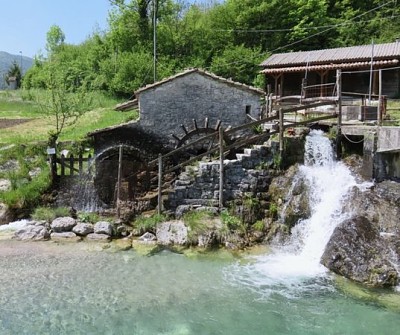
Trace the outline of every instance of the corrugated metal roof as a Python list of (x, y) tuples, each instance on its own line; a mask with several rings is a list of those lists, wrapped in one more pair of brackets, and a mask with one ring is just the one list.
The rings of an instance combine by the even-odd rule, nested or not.
[(366, 61), (371, 59), (371, 55), (373, 54), (374, 59), (379, 59), (400, 58), (400, 42), (393, 42), (395, 43), (375, 44), (374, 46), (370, 45), (365, 45), (349, 47), (319, 50), (294, 52), (286, 53), (274, 54), (262, 63), (260, 65), (267, 68), (274, 67), (307, 65), (330, 63), (334, 63), (356, 61)]
[[(261, 71), (261, 73), (268, 74), (274, 74), (292, 72), (315, 71), (325, 70), (346, 69), (351, 69), (358, 68), (356, 69), (365, 68), (369, 68), (371, 64), (370, 60), (369, 61), (361, 62), (326, 64), (313, 65), (307, 66), (303, 66), (279, 67), (267, 68)], [(399, 59), (391, 59), (393, 60), (388, 60), (374, 61), (373, 64), (374, 67), (378, 66), (381, 67), (396, 65), (399, 63)]]

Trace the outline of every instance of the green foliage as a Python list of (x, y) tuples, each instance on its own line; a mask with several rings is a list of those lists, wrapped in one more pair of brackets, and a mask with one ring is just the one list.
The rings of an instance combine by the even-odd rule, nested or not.
[(261, 54), (261, 48), (256, 48), (252, 49), (248, 48), (243, 45), (233, 46), (228, 47), (219, 55), (214, 56), (211, 65), (211, 71), (226, 78), (231, 78), (236, 81), (248, 84), (252, 84), (255, 79), (255, 75), (259, 69), (259, 65), (264, 58)]
[(166, 216), (162, 214), (161, 215), (155, 214), (149, 217), (142, 215), (138, 216), (133, 223), (134, 228), (136, 228), (139, 232), (139, 234), (142, 234), (146, 232), (150, 232), (155, 233), (156, 228), (157, 224), (167, 220)]
[(50, 223), (52, 221), (56, 218), (61, 217), (65, 217), (70, 215), (70, 211), (68, 208), (64, 207), (55, 207), (57, 208), (44, 207), (40, 206), (40, 207), (35, 208), (34, 212), (30, 215), (33, 220), (42, 221), (46, 221)]
[(191, 211), (184, 214), (183, 219), (183, 220), (188, 227), (189, 227), (191, 231), (196, 232), (201, 232), (206, 230), (207, 225), (207, 221), (209, 221), (214, 218), (214, 214), (212, 212), (205, 210), (202, 210), (198, 211)]
[(274, 218), (276, 218), (278, 213), (278, 205), (274, 203), (270, 203), (269, 206), (269, 211), (268, 209), (269, 217)]
[(10, 82), (11, 77), (12, 78), (15, 78), (16, 82), (16, 87), (20, 89), (22, 77), (22, 72), (20, 66), (16, 63), (18, 62), (14, 61), (7, 73), (5, 77), (6, 82), (9, 86)]
[(65, 39), (65, 35), (62, 30), (58, 25), (52, 25), (46, 35), (46, 50), (51, 54), (52, 54), (57, 51), (58, 48), (63, 45)]
[(100, 221), (101, 218), (99, 214), (94, 212), (79, 212), (77, 216), (78, 216), (78, 220), (81, 222), (87, 223), (91, 223), (93, 224), (99, 221)]
[(231, 214), (227, 211), (222, 211), (220, 215), (222, 221), (224, 225), (225, 225), (231, 230), (235, 230), (241, 227), (242, 226), (242, 222), (241, 221), (238, 217)]
[[(4, 173), (0, 173), (0, 176), (10, 180), (11, 184), (11, 190), (0, 192), (0, 200), (11, 207), (22, 208), (33, 206), (39, 202), (42, 195), (50, 186), (49, 170), (44, 153), (44, 148), (37, 145), (33, 146), (15, 146), (8, 150), (2, 151), (0, 157), (0, 165), (10, 160), (16, 161), (17, 167)], [(31, 176), (30, 172), (37, 170), (37, 175)]]
[[(200, 67), (209, 69), (220, 75), (264, 88), (264, 76), (260, 76), (258, 64), (270, 54), (278, 52), (318, 49), (371, 43), (371, 39), (377, 42), (393, 42), (400, 32), (400, 21), (395, 19), (400, 13), (400, 6), (391, 0), (385, 3), (375, 0), (358, 1), (342, 0), (335, 1), (319, 0), (231, 0), (211, 2), (206, 5), (173, 0), (158, 0), (156, 9), (157, 23), (157, 68), (159, 80), (188, 67)], [(24, 88), (47, 88), (49, 84), (47, 72), (52, 62), (57, 62), (64, 70), (66, 87), (75, 91), (81, 88), (87, 91), (101, 90), (129, 98), (137, 88), (152, 82), (153, 47), (152, 43), (153, 13), (152, 0), (110, 0), (112, 7), (109, 13), (109, 29), (104, 32), (95, 32), (78, 46), (64, 43), (65, 36), (59, 26), (52, 26), (47, 34), (47, 47), (50, 56), (48, 60), (38, 57), (33, 67), (26, 73), (23, 83)]]
[(265, 229), (265, 222), (261, 220), (259, 220), (255, 222), (252, 226), (252, 228), (256, 231), (263, 232)]

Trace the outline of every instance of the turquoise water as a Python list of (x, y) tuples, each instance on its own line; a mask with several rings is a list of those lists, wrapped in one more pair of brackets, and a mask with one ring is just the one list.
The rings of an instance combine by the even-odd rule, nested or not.
[(400, 295), (391, 291), (373, 292), (357, 289), (354, 294), (348, 294), (355, 289), (340, 285), (328, 275), (288, 284), (264, 282), (258, 273), (251, 274), (250, 261), (216, 257), (191, 257), (165, 252), (148, 257), (138, 255), (133, 251), (113, 253), (108, 251), (88, 250), (83, 243), (61, 246), (49, 242), (32, 244), (10, 241), (0, 241), (0, 334), (174, 334), (178, 335), (195, 334), (298, 334), (398, 334), (400, 327)]

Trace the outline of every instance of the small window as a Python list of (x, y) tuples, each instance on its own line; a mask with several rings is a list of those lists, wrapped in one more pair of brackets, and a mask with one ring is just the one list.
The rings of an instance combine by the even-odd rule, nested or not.
[(246, 105), (245, 110), (246, 114), (249, 115), (251, 114), (251, 105)]

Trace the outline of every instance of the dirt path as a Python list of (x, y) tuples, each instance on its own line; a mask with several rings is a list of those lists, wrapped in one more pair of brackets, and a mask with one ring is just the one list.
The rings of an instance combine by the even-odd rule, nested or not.
[(0, 118), (0, 129), (12, 127), (18, 125), (31, 121), (31, 119), (10, 119)]

